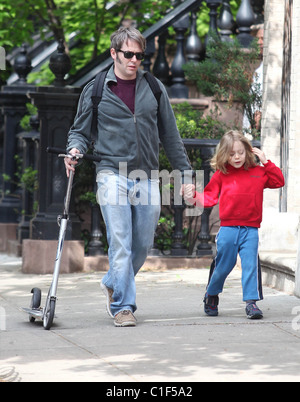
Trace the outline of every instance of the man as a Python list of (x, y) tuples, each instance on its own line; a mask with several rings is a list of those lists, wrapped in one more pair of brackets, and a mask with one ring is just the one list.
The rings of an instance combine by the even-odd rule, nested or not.
[[(107, 236), (109, 247), (109, 271), (102, 280), (101, 287), (107, 297), (107, 310), (117, 327), (136, 326), (136, 320), (133, 314), (137, 308), (136, 297), (135, 276), (142, 266), (153, 243), (154, 235), (160, 213), (160, 198), (158, 177), (153, 177), (153, 171), (159, 171), (159, 143), (161, 142), (173, 167), (183, 172), (192, 170), (176, 125), (176, 121), (164, 85), (158, 81), (161, 91), (161, 96), (159, 104), (144, 76), (145, 72), (139, 69), (144, 57), (146, 41), (139, 31), (133, 28), (121, 28), (111, 36), (111, 56), (115, 62), (106, 77), (101, 101), (98, 108), (98, 136), (95, 145), (95, 153), (101, 156), (101, 162), (96, 165), (98, 190), (97, 197), (107, 229)], [(77, 115), (69, 134), (67, 150), (72, 154), (86, 152), (91, 140), (92, 105), (91, 98), (93, 81), (84, 88), (79, 102)], [(67, 173), (74, 168), (74, 163), (66, 157), (65, 162)]]

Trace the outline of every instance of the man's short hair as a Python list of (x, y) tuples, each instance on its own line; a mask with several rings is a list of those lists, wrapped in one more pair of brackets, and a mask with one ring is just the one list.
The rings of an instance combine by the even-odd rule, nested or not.
[(127, 28), (125, 27), (121, 27), (115, 32), (111, 35), (111, 50), (112, 48), (116, 50), (117, 50), (122, 48), (123, 44), (128, 42), (128, 40), (131, 40), (136, 42), (140, 45), (143, 52), (145, 51), (146, 47), (146, 40), (142, 34), (136, 29), (132, 27)]

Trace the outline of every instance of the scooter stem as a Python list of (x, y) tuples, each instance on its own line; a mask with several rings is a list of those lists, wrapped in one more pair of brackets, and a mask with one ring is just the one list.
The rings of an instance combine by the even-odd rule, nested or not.
[(69, 209), (71, 197), (73, 182), (74, 177), (74, 173), (73, 171), (69, 171), (69, 177), (67, 191), (65, 199), (64, 208), (64, 215), (66, 218), (69, 214)]

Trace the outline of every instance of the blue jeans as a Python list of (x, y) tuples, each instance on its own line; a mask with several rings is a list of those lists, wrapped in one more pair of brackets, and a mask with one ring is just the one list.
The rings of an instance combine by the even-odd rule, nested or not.
[(155, 232), (158, 222), (160, 214), (160, 197), (159, 184), (158, 180), (140, 179), (131, 180), (124, 176), (118, 175), (111, 172), (104, 173), (100, 172), (97, 177), (98, 190), (97, 195), (98, 200), (106, 226), (109, 249), (108, 253), (110, 269), (103, 279), (103, 284), (114, 291), (113, 298), (114, 302), (110, 305), (113, 316), (124, 310), (129, 310), (133, 312), (137, 309), (136, 302), (136, 292), (135, 277), (146, 260), (149, 251), (153, 245)]
[(207, 289), (207, 293), (212, 296), (217, 295), (223, 291), (224, 284), (226, 279), (235, 266), (238, 254), (240, 255), (242, 267), (242, 275), (243, 301), (253, 300), (257, 301), (263, 299), (261, 288), (258, 259), (258, 250), (259, 242), (258, 229), (253, 227), (242, 227), (221, 227), (216, 239), (217, 249), (217, 253), (215, 261), (216, 266)]

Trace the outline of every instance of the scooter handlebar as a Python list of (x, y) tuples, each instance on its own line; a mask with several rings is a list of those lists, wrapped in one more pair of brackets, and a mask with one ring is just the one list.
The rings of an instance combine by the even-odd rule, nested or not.
[[(68, 155), (68, 154), (65, 149), (62, 149), (54, 147), (48, 147), (47, 150), (48, 154), (49, 153), (60, 155), (60, 154), (64, 155)], [(87, 160), (89, 160), (95, 162), (100, 162), (101, 160), (102, 159), (98, 156), (93, 155), (89, 154), (80, 154), (80, 158)]]

